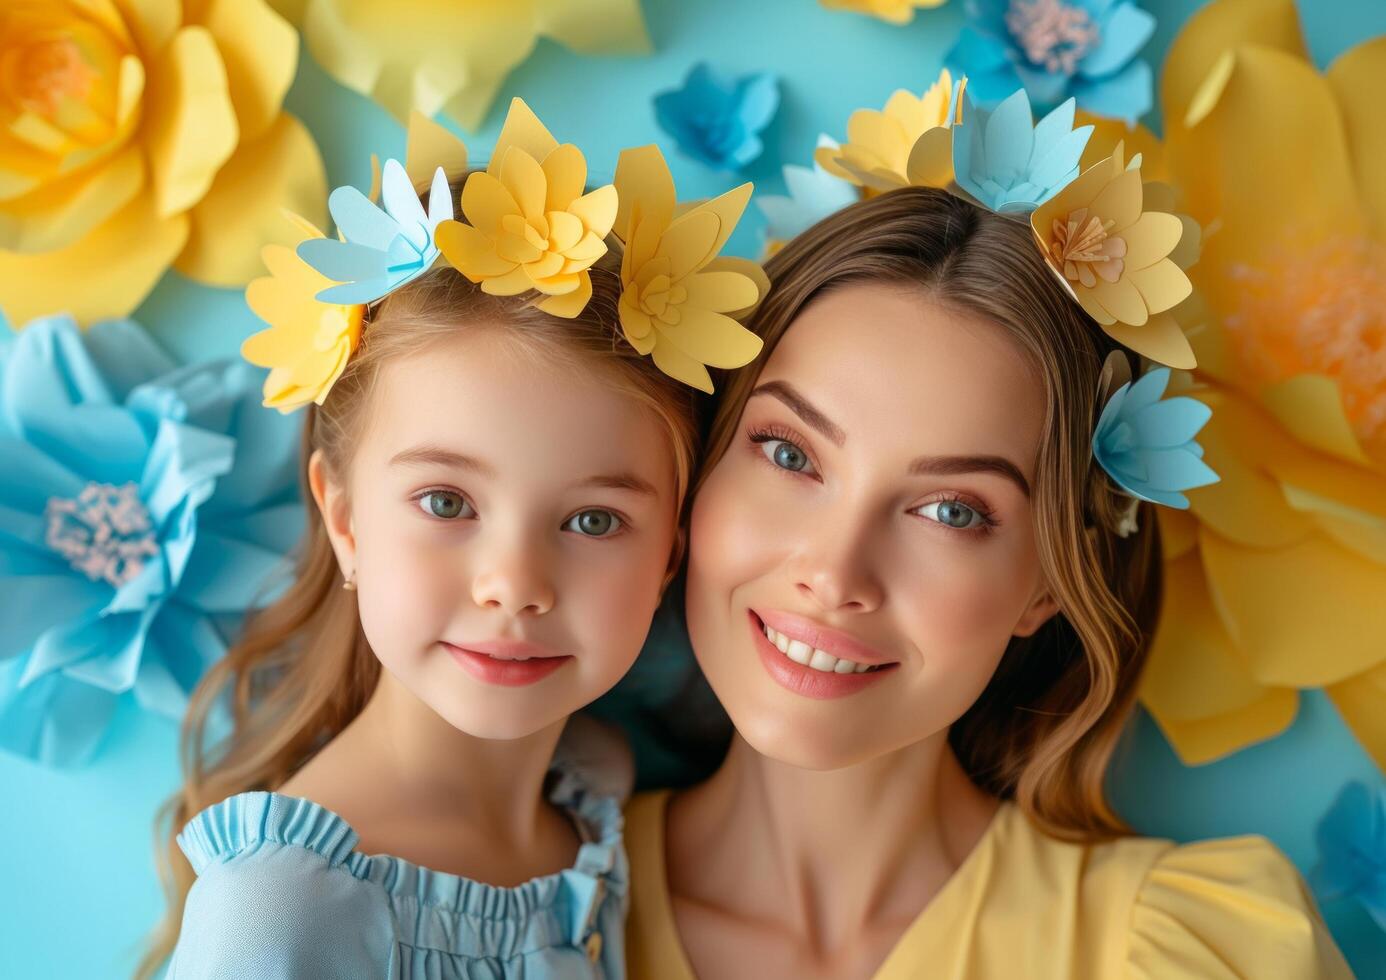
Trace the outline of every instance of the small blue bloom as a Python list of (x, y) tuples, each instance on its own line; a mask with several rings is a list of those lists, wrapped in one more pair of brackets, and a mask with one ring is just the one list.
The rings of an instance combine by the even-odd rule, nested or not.
[(1091, 440), (1095, 458), (1118, 485), (1135, 498), (1184, 510), (1190, 503), (1181, 491), (1218, 482), (1219, 476), (1202, 461), (1203, 449), (1193, 438), (1211, 416), (1211, 409), (1195, 399), (1182, 396), (1161, 400), (1171, 375), (1168, 367), (1151, 370), (1135, 382), (1123, 385), (1108, 399)]
[(1320, 859), (1310, 878), (1320, 898), (1327, 900), (1349, 897), (1358, 900), (1380, 927), (1386, 930), (1386, 784), (1379, 783), (1373, 788), (1358, 780), (1345, 785), (1315, 831)]
[[(773, 242), (788, 241), (829, 215), (857, 201), (859, 193), (855, 186), (825, 170), (816, 163), (811, 168), (795, 165), (785, 165), (782, 169), (788, 195), (761, 195), (754, 199), (767, 220), (766, 235)], [(818, 145), (836, 148), (838, 144), (826, 135), (820, 135)]]
[(661, 93), (653, 98), (657, 123), (675, 139), (680, 150), (710, 167), (732, 171), (741, 169), (760, 156), (763, 148), (759, 135), (771, 121), (780, 104), (776, 77), (768, 73), (756, 73), (732, 79), (721, 76), (705, 63), (699, 63), (692, 68), (682, 88)]
[(953, 161), (956, 181), (963, 189), (992, 211), (1028, 213), (1056, 194), (1079, 174), (1079, 162), (1094, 127), (1089, 124), (1074, 130), (1075, 104), (1071, 97), (1034, 125), (1029, 98), (1024, 89), (1018, 89), (991, 112), (975, 107), (966, 93), (962, 122), (954, 126)]
[(301, 531), (303, 514), (296, 487), (297, 431), (292, 422), (259, 407), (261, 373), (236, 359), (180, 368), (131, 320), (99, 322), (84, 334), (69, 317), (38, 319), (0, 345), (0, 455), (7, 471), (0, 485), (0, 697), (0, 747), (49, 764), (77, 764), (94, 751), (120, 695), (130, 691), (140, 706), (178, 720), (188, 694), (208, 666), (222, 656), (244, 612), (273, 598), (268, 579)]
[(430, 190), (427, 214), (402, 164), (392, 159), (385, 162), (382, 173), (381, 192), (383, 210), (353, 186), (337, 187), (329, 197), (329, 209), (344, 242), (328, 238), (304, 240), (296, 251), (305, 262), (327, 278), (340, 284), (321, 290), (315, 298), (321, 302), (335, 304), (364, 304), (372, 302), (428, 272), (440, 253), (433, 237), (438, 224), (455, 216), (449, 184), (442, 168), (436, 170)]
[(967, 22), (945, 60), (950, 69), (967, 76), (969, 93), (983, 106), (993, 106), (1022, 86), (1040, 112), (1052, 109), (1071, 96), (1079, 107), (1096, 114), (1133, 122), (1151, 108), (1153, 77), (1149, 65), (1135, 57), (1154, 32), (1155, 18), (1129, 0), (967, 0)]

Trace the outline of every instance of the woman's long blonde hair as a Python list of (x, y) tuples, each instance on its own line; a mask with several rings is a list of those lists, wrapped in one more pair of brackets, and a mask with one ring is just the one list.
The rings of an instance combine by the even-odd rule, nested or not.
[[(174, 949), (193, 872), (176, 843), (176, 834), (199, 811), (240, 792), (276, 789), (360, 713), (373, 690), (381, 670), (362, 633), (354, 593), (346, 590), (321, 520), (313, 513), (298, 549), (295, 580), (282, 597), (248, 620), (242, 639), (206, 675), (192, 694), (182, 730), (181, 753), (185, 784), (162, 808), (155, 830), (169, 908), (135, 976), (152, 977)], [(307, 462), (313, 451), (321, 451), (329, 472), (345, 474), (382, 365), (428, 349), (465, 329), (500, 329), (521, 356), (543, 358), (586, 369), (649, 409), (667, 431), (674, 452), (676, 497), (681, 517), (699, 445), (695, 393), (665, 375), (621, 338), (619, 323), (619, 244), (590, 271), (594, 295), (576, 319), (558, 319), (533, 307), (534, 295), (491, 297), (450, 268), (439, 268), (389, 296), (371, 312), (360, 347), (322, 405), (307, 410), (302, 439), (301, 483), (307, 500)], [(231, 734), (215, 746), (209, 745), (208, 720), (219, 705), (230, 707)], [(680, 530), (670, 568), (679, 564), (685, 535)]]
[[(793, 240), (766, 264), (774, 288), (747, 325), (765, 341), (765, 359), (809, 302), (848, 283), (881, 283), (915, 288), (932, 300), (1000, 325), (1044, 379), (1047, 406), (1032, 495), (1042, 573), (1061, 612), (1030, 638), (1013, 638), (987, 689), (950, 731), (950, 744), (974, 783), (999, 797), (1015, 799), (1031, 819), (1054, 836), (1088, 841), (1126, 832), (1104, 796), (1104, 773), (1134, 700), (1159, 602), (1161, 583), (1158, 529), (1150, 505), (1140, 505), (1137, 531), (1123, 538), (1116, 533), (1129, 502), (1092, 459), (1091, 440), (1098, 413), (1101, 369), (1109, 352), (1118, 348), (1053, 279), (1026, 224), (984, 209), (940, 189), (909, 188), (890, 191), (837, 212)], [(701, 473), (708, 474), (736, 436), (740, 417), (758, 377), (745, 370), (725, 377)]]

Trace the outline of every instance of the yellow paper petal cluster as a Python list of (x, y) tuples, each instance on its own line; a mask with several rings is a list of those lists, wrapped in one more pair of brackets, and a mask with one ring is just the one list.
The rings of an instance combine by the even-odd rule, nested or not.
[(540, 37), (549, 38), (580, 54), (645, 54), (650, 50), (638, 0), (469, 0), (465, 3), (434, 0), (273, 0), (275, 6), (301, 28), (311, 55), (338, 83), (377, 100), (402, 123), (413, 109), (432, 117), (441, 110), (470, 131), (480, 126), (506, 77), (532, 53)]
[(1176, 259), (1187, 224), (1178, 214), (1147, 208), (1147, 187), (1138, 165), (1127, 166), (1120, 143), (1111, 156), (1097, 162), (1031, 214), (1031, 225), (1037, 244), (1060, 283), (1110, 336), (1138, 353), (1174, 368), (1189, 369), (1195, 365), (1193, 352), (1171, 310), (1190, 296), (1192, 284)]
[(297, 33), (262, 0), (7, 0), (0, 9), (0, 305), (14, 324), (58, 310), (70, 311), (81, 323), (127, 314), (143, 299), (170, 264), (197, 281), (220, 286), (241, 285), (256, 274), (258, 249), (282, 230), (281, 208), (324, 218), (325, 176), (317, 148), (301, 123), (281, 110), (283, 99), (297, 66)]
[(1190, 512), (1162, 512), (1167, 592), (1141, 696), (1185, 762), (1207, 762), (1283, 731), (1295, 717), (1299, 689), (1325, 688), (1345, 720), (1380, 765), (1386, 766), (1386, 389), (1386, 121), (1379, 104), (1386, 87), (1386, 38), (1373, 39), (1347, 52), (1320, 74), (1305, 50), (1293, 0), (1217, 0), (1193, 16), (1170, 49), (1161, 94), (1167, 130), (1162, 162), (1191, 216), (1211, 231), (1191, 276), (1208, 309), (1202, 328), (1191, 335), (1199, 366), (1195, 394), (1215, 409), (1199, 439), (1222, 482), (1190, 492)]
[[(310, 403), (322, 404), (360, 342), (365, 306), (321, 303), (314, 298), (317, 292), (334, 284), (299, 257), (293, 247), (273, 243), (263, 248), (262, 257), (271, 276), (254, 279), (246, 288), (246, 300), (252, 311), (270, 326), (244, 341), (241, 351), (246, 360), (271, 370), (263, 385), (264, 405), (286, 414)], [(321, 231), (303, 218), (290, 215), (301, 241), (325, 237)]]
[(916, 8), (935, 8), (943, 5), (947, 0), (820, 0), (823, 6), (830, 9), (848, 10), (869, 15), (894, 24), (906, 24), (912, 21)]
[(522, 100), (515, 98), (486, 171), (470, 174), (462, 192), (461, 206), (468, 223), (452, 220), (441, 223), (434, 236), (443, 255), (457, 270), (489, 294), (506, 296), (537, 290), (547, 295), (536, 306), (558, 317), (576, 317), (593, 293), (588, 268), (608, 250), (604, 240), (617, 216), (617, 188), (608, 184), (584, 194), (587, 169), (584, 155), (572, 144), (559, 144)]
[(960, 115), (962, 81), (955, 87), (951, 73), (945, 68), (935, 83), (919, 98), (904, 89), (894, 92), (882, 111), (859, 109), (848, 120), (847, 141), (837, 147), (819, 147), (815, 153), (815, 161), (828, 172), (877, 193), (904, 186), (946, 187), (953, 179), (952, 156), (952, 128)]
[(748, 260), (718, 256), (744, 210), (752, 191), (749, 183), (691, 207), (677, 206), (675, 187), (666, 162), (656, 145), (622, 151), (615, 178), (621, 206), (614, 230), (625, 244), (621, 273), (624, 287), (618, 309), (625, 338), (642, 354), (650, 354), (663, 373), (709, 393), (714, 389), (707, 367), (734, 368), (746, 365), (759, 354), (763, 342), (732, 317), (753, 307), (768, 292), (769, 283), (759, 265)]

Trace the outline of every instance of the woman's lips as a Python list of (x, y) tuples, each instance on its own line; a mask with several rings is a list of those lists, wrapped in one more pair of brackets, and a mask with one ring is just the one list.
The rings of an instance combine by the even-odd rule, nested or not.
[[(792, 614), (767, 611), (764, 615), (748, 609), (748, 623), (759, 658), (772, 679), (791, 692), (815, 699), (829, 699), (853, 694), (874, 683), (893, 670), (898, 665), (851, 637)], [(778, 635), (773, 641), (766, 633), (767, 626)], [(780, 642), (790, 648), (781, 651)], [(815, 641), (809, 645), (807, 637)]]
[(462, 668), (481, 681), (500, 686), (525, 686), (543, 679), (574, 659), (537, 644), (507, 640), (495, 640), (457, 645), (445, 642), (441, 644)]

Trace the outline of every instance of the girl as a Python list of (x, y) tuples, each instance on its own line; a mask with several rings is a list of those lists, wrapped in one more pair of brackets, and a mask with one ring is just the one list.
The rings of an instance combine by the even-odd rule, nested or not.
[[(631, 235), (612, 186), (585, 192), (585, 164), (574, 146), (560, 146), (517, 99), (487, 171), (470, 174), (461, 194), (468, 225), (452, 219), (453, 190), (437, 168), (425, 213), (406, 168), (387, 161), (381, 188), (384, 212), (350, 187), (333, 192), (332, 211), (345, 241), (325, 240), (311, 230), (297, 252), (266, 250), (273, 278), (252, 284), (247, 299), (273, 326), (246, 343), (246, 357), (271, 367), (265, 402), (285, 410), (312, 401), (305, 425), (305, 478), (321, 517), (308, 531), (294, 584), (199, 687), (185, 733), (186, 785), (173, 802), (173, 926), (148, 961), (152, 969), (172, 947), (171, 979), (239, 975), (270, 978), (622, 976), (626, 871), (618, 800), (597, 793), (573, 767), (551, 761), (568, 717), (612, 686), (633, 663), (683, 545), (678, 521), (697, 443), (691, 391), (622, 339), (626, 278), (611, 229)], [(417, 119), (410, 132), (411, 162), (464, 159), (438, 128)], [(202, 750), (209, 709), (229, 697), (235, 729), (215, 754)], [(453, 268), (432, 268), (441, 248)]]
[(1118, 152), (1099, 173), (1026, 224), (945, 191), (878, 174), (883, 192), (826, 218), (769, 260), (774, 288), (750, 324), (767, 345), (759, 370), (734, 377), (720, 400), (691, 519), (685, 614), (696, 659), (736, 729), (726, 760), (709, 780), (686, 791), (638, 795), (626, 812), (633, 875), (628, 967), (637, 979), (876, 978), (1350, 977), (1294, 868), (1264, 839), (1247, 838), (1183, 845), (1132, 837), (1105, 800), (1102, 776), (1133, 702), (1159, 599), (1160, 541), (1149, 503), (1132, 512), (1132, 495), (1178, 504), (1181, 490), (1209, 480), (1190, 440), (1207, 413), (1195, 404), (1156, 403), (1165, 374), (1152, 372), (1131, 388), (1103, 375), (1140, 367), (1113, 335), (1179, 361), (1182, 335), (1163, 333), (1155, 315), (1182, 296), (1155, 298), (1178, 270), (1136, 288), (1150, 330), (1096, 319), (1087, 302), (1119, 292), (1122, 278), (1158, 266), (1179, 236), (1179, 221), (1148, 221), (1163, 245), (1142, 239), (1140, 174), (1129, 177)]

